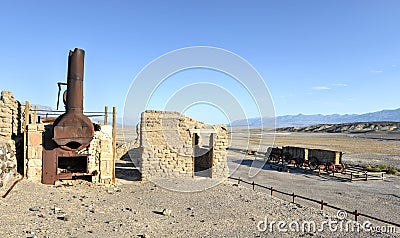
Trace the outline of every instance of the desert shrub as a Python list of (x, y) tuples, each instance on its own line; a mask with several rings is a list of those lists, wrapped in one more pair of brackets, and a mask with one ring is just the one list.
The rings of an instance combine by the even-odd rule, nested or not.
[(371, 167), (369, 164), (365, 169), (366, 171), (371, 172), (382, 172), (381, 168), (377, 167)]
[(384, 170), (388, 170), (389, 166), (385, 164), (379, 164), (378, 167), (379, 168), (383, 171)]
[(399, 175), (399, 171), (394, 167), (388, 167), (387, 172), (389, 174), (395, 175)]

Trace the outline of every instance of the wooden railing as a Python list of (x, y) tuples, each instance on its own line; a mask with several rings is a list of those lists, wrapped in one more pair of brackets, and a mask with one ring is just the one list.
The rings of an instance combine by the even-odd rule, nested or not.
[(230, 177), (229, 178), (229, 179), (234, 180), (236, 180), (238, 184), (242, 183), (246, 184), (251, 185), (253, 190), (255, 190), (257, 186), (258, 187), (269, 190), (271, 196), (274, 196), (274, 192), (284, 195), (290, 198), (292, 203), (296, 204), (296, 199), (301, 199), (318, 204), (319, 205), (321, 210), (324, 210), (324, 207), (328, 207), (339, 211), (344, 211), (348, 214), (350, 214), (354, 215), (354, 221), (358, 222), (360, 216), (366, 217), (367, 218), (394, 226), (400, 227), (400, 224), (394, 222), (388, 221), (369, 215), (361, 213), (357, 210), (352, 211), (335, 206), (327, 203), (326, 201), (322, 200), (317, 200), (293, 193), (289, 193), (287, 192), (281, 191), (271, 186), (271, 187), (255, 183), (254, 181), (250, 182), (244, 180), (239, 177), (240, 178)]

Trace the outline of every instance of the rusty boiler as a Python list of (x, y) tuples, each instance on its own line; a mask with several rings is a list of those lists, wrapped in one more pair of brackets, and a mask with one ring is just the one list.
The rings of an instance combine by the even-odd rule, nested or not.
[(84, 61), (85, 51), (81, 49), (76, 48), (69, 52), (68, 62), (67, 85), (66, 93), (64, 93), (64, 100), (66, 112), (57, 118), (52, 125), (46, 127), (43, 140), (42, 182), (45, 184), (54, 184), (56, 180), (67, 179), (72, 179), (81, 176), (91, 176), (88, 172), (88, 154), (84, 154), (80, 152), (89, 145), (94, 136), (94, 128), (93, 124), (89, 118), (83, 114), (83, 89)]

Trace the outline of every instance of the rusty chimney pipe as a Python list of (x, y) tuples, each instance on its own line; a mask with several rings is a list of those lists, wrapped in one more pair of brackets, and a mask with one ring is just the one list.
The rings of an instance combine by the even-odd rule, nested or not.
[(83, 87), (84, 65), (84, 61), (85, 51), (81, 49), (75, 48), (72, 52), (71, 49), (69, 53), (68, 64), (68, 68), (67, 83), (68, 87), (67, 94), (67, 100), (66, 109), (67, 113), (71, 111), (75, 113), (83, 113)]

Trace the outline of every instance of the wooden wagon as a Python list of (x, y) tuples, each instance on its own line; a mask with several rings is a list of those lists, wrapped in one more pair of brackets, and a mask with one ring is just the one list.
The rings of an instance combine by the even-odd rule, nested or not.
[(345, 167), (345, 166), (342, 162), (342, 157), (343, 153), (338, 151), (325, 150), (317, 149), (308, 149), (308, 165), (310, 169), (314, 170), (318, 168), (323, 169), (329, 171), (339, 172), (339, 173), (344, 171)]
[(305, 159), (307, 149), (298, 147), (287, 146), (287, 147), (280, 148), (276, 147), (269, 147), (267, 152), (266, 155), (268, 155), (268, 162), (276, 163), (289, 164), (302, 165)]
[(307, 159), (308, 151), (308, 149), (299, 147), (289, 146), (287, 146), (282, 148), (285, 162), (289, 164), (294, 164), (300, 167), (301, 166), (302, 166)]
[(268, 158), (266, 158), (269, 163), (277, 163), (281, 162), (282, 156), (283, 156), (282, 149), (283, 148), (273, 147), (269, 147), (267, 150), (266, 157)]
[(269, 155), (268, 162), (275, 162), (284, 164), (293, 164), (299, 167), (308, 167), (313, 170), (317, 169), (321, 169), (330, 172), (343, 172), (345, 168), (344, 164), (342, 162), (342, 152), (336, 151), (316, 149), (311, 149), (299, 147), (289, 146), (279, 148), (268, 148)]

